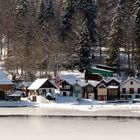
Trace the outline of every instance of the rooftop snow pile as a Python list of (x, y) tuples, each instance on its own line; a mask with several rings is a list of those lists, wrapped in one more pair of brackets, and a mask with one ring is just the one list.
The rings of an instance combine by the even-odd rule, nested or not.
[(1, 70), (0, 71), (0, 84), (14, 84), (11, 82), (12, 81), (8, 79), (5, 73)]
[(28, 89), (31, 90), (37, 90), (48, 80), (46, 79), (37, 79), (36, 81), (35, 79), (35, 83), (34, 81), (32, 85), (31, 83), (31, 87), (30, 85)]

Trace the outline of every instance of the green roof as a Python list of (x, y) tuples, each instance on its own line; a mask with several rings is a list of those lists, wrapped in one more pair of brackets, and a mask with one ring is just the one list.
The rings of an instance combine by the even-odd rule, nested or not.
[(97, 74), (97, 73), (103, 76), (104, 77), (113, 77), (113, 71), (109, 70), (102, 69), (94, 67), (92, 67), (91, 70), (92, 73)]

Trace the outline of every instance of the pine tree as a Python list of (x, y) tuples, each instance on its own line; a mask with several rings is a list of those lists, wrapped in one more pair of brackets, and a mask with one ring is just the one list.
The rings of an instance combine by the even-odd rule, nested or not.
[(119, 70), (119, 64), (120, 66), (119, 58), (120, 48), (122, 47), (123, 31), (124, 14), (125, 1), (126, 0), (118, 0), (118, 3), (115, 9), (114, 14), (113, 20), (111, 26), (111, 31), (109, 36), (108, 45), (108, 52), (107, 63), (108, 65), (117, 67), (118, 72)]
[(70, 33), (71, 27), (71, 22), (70, 21), (74, 11), (74, 5), (73, 7), (74, 0), (66, 0), (64, 2), (63, 0), (63, 5), (62, 9), (63, 7), (63, 12), (61, 16), (62, 18), (62, 31), (61, 36), (63, 41), (67, 36), (68, 34), (69, 31)]
[(83, 32), (82, 30), (79, 43), (80, 45), (80, 62), (79, 69), (81, 72), (91, 67), (94, 55), (93, 54), (93, 50), (95, 49), (96, 45), (96, 25), (95, 21), (97, 12), (97, 9), (95, 1), (91, 0), (85, 1), (86, 0), (82, 0), (79, 6), (80, 10), (84, 12), (84, 16), (85, 20), (83, 26)]
[(38, 19), (41, 25), (42, 24), (46, 24), (47, 23), (49, 18), (54, 16), (54, 10), (53, 5), (51, 0), (41, 0), (39, 5), (38, 12)]
[(136, 66), (140, 74), (140, 0), (137, 0), (135, 4), (136, 8), (136, 12), (135, 27), (135, 34), (136, 38), (135, 36), (135, 42), (136, 46), (134, 51), (135, 61)]

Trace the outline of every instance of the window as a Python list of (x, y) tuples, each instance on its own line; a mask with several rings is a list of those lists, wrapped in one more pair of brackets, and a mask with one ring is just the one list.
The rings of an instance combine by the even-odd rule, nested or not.
[(134, 94), (134, 88), (130, 88), (129, 91), (130, 94)]
[(117, 82), (113, 82), (109, 85), (114, 86), (118, 85), (115, 83)]
[(46, 93), (46, 89), (44, 89), (43, 88), (42, 93)]
[(125, 96), (123, 95), (121, 95), (121, 98), (125, 98)]
[(64, 89), (70, 89), (70, 85), (64, 85)]
[(138, 92), (139, 95), (140, 93), (140, 89), (139, 87), (137, 92)]
[(132, 95), (128, 95), (128, 98), (131, 99), (132, 97)]
[(133, 81), (130, 81), (130, 85), (133, 85)]
[(137, 95), (134, 97), (138, 99), (140, 96), (138, 95)]
[(51, 89), (49, 89), (49, 93), (51, 93)]
[(122, 88), (122, 94), (126, 94), (126, 88)]

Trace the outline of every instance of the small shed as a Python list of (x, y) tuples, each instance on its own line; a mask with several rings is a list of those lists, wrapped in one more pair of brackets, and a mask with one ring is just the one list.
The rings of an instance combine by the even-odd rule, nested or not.
[(93, 81), (89, 80), (91, 81), (87, 81), (87, 84), (84, 88), (84, 97), (87, 99), (96, 99), (97, 98), (96, 93), (96, 87), (98, 83), (97, 81)]
[(84, 97), (84, 87), (88, 84), (84, 81), (77, 81), (73, 86), (73, 96), (78, 97), (82, 97), (80, 98)]
[(106, 101), (107, 99), (107, 89), (106, 85), (101, 83), (101, 85), (100, 83), (97, 87), (97, 99), (100, 101)]
[(120, 81), (117, 79), (114, 78), (110, 79), (107, 83), (107, 88), (108, 96), (108, 100), (115, 100), (119, 99), (119, 88), (121, 81)]

